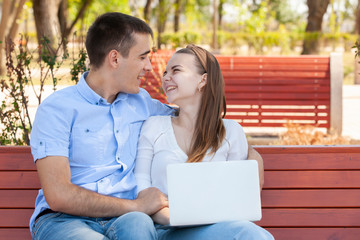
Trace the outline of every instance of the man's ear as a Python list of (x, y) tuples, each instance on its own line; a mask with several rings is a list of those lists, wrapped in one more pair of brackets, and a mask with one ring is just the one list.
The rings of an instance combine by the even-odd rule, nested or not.
[(118, 67), (120, 63), (120, 59), (122, 58), (121, 54), (117, 51), (113, 49), (114, 50), (112, 50), (108, 53), (107, 58), (111, 67), (116, 68)]

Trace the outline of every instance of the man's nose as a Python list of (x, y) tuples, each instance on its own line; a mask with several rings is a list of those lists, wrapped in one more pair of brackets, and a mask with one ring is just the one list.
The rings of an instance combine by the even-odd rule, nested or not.
[(152, 65), (149, 58), (148, 57), (145, 65), (144, 68), (145, 71), (152, 71), (153, 67), (152, 69)]

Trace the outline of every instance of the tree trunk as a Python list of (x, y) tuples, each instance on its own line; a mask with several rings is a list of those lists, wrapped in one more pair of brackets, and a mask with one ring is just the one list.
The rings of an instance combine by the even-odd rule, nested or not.
[(58, 13), (60, 5), (63, 0), (50, 0), (46, 1), (40, 0), (33, 0), (33, 7), (35, 23), (39, 45), (41, 45), (42, 41), (44, 37), (49, 40), (48, 48), (47, 50), (53, 55), (55, 55), (60, 42), (62, 37), (61, 34), (61, 30), (60, 23), (58, 17)]
[(306, 34), (303, 45), (303, 49), (302, 54), (318, 54), (319, 52), (319, 34), (321, 34), (323, 17), (328, 7), (330, 0), (307, 0), (308, 10), (309, 8), (308, 19), (306, 29)]
[(217, 17), (218, 19), (218, 7), (217, 0), (213, 0), (213, 27), (212, 44), (212, 48), (213, 50), (217, 50), (218, 49), (217, 38), (217, 34), (218, 22)]
[(358, 5), (356, 10), (356, 14), (355, 29), (355, 34), (360, 34), (360, 0), (358, 0)]
[(2, 8), (0, 26), (0, 41), (2, 42), (0, 45), (0, 73), (1, 75), (4, 71), (3, 52), (5, 45), (5, 37), (10, 37), (8, 38), (14, 39), (15, 36), (17, 32), (18, 26), (16, 19), (17, 20), (23, 8), (23, 6), (26, 1), (24, 0), (3, 0), (2, 4)]
[(225, 2), (225, 0), (220, 0), (218, 10), (218, 28), (221, 28), (222, 23), (223, 11), (223, 6)]
[(146, 3), (145, 7), (144, 8), (144, 20), (148, 23), (149, 23), (151, 14), (151, 6), (152, 0), (147, 0)]
[[(33, 0), (33, 6), (35, 23), (39, 45), (41, 45), (41, 42), (44, 36), (49, 40), (48, 51), (53, 55), (55, 54), (61, 43), (64, 51), (66, 47), (66, 42), (63, 40), (66, 40), (73, 29), (78, 20), (82, 18), (86, 10), (92, 2), (94, 0), (82, 0), (82, 4), (80, 9), (76, 16), (75, 20), (69, 26), (67, 21), (68, 17), (68, 0), (50, 0), (46, 1), (40, 0)], [(58, 55), (61, 53), (57, 53)]]
[(165, 30), (167, 18), (169, 10), (169, 6), (167, 7), (168, 4), (166, 0), (159, 0), (158, 11), (157, 29), (158, 31), (157, 48), (160, 49), (161, 49), (161, 36), (162, 34)]
[(175, 5), (174, 22), (174, 31), (175, 33), (179, 31), (179, 27), (180, 17), (182, 10), (182, 0), (177, 0), (175, 1)]

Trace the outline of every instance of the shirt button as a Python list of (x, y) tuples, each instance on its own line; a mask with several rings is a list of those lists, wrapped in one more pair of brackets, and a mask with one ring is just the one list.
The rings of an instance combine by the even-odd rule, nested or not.
[(88, 132), (91, 130), (87, 129), (84, 131), (88, 133)]
[(43, 145), (43, 142), (38, 143), (41, 145)]
[(120, 157), (117, 157), (118, 162), (120, 159)]
[(119, 133), (119, 130), (116, 130), (116, 133)]

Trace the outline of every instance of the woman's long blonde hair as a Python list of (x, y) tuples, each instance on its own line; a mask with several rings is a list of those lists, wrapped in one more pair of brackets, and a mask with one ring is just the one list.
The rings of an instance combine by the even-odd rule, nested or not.
[(210, 154), (213, 154), (217, 151), (225, 137), (226, 131), (222, 119), (226, 113), (226, 105), (224, 89), (224, 81), (219, 64), (215, 56), (206, 50), (196, 45), (191, 44), (175, 53), (191, 54), (195, 56), (196, 64), (200, 74), (207, 73), (207, 83), (201, 90), (203, 93), (194, 132), (193, 138), (192, 140), (187, 162), (198, 162), (202, 161), (208, 150), (211, 149)]

